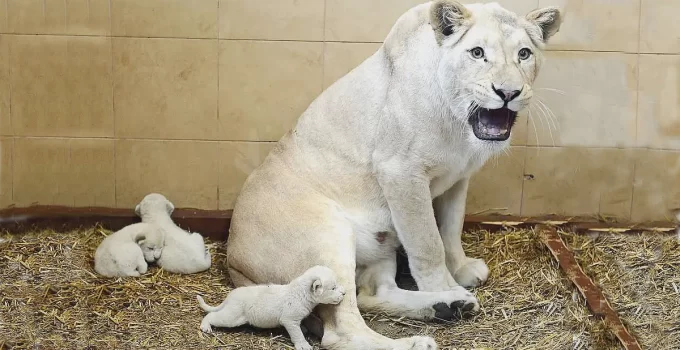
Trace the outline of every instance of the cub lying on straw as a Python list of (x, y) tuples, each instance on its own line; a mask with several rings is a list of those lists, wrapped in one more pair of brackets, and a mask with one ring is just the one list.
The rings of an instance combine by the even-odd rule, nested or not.
[(138, 223), (127, 226), (120, 230), (106, 237), (97, 248), (94, 256), (95, 266), (95, 271), (103, 276), (112, 277), (139, 276), (147, 271), (148, 266), (146, 262), (154, 262), (161, 256), (163, 244), (163, 234), (150, 225), (142, 223)]
[(154, 193), (148, 195), (136, 206), (135, 211), (137, 215), (141, 217), (143, 223), (149, 224), (159, 228), (164, 235), (164, 244), (162, 256), (157, 260), (157, 264), (167, 271), (174, 273), (190, 274), (204, 271), (210, 268), (211, 264), (211, 255), (206, 249), (203, 237), (197, 233), (188, 233), (176, 225), (172, 220), (170, 216), (174, 210), (174, 205), (162, 195)]
[(338, 285), (333, 271), (326, 266), (316, 266), (309, 269), (290, 283), (286, 285), (261, 285), (242, 287), (233, 290), (219, 306), (213, 307), (206, 304), (201, 296), (197, 296), (198, 302), (203, 310), (209, 312), (203, 319), (200, 326), (201, 330), (207, 333), (213, 332), (211, 326), (224, 327), (235, 327), (247, 324), (261, 328), (274, 328), (282, 325), (287, 331), (297, 350), (312, 350), (311, 346), (306, 340), (300, 328), (301, 321), (308, 316), (317, 304), (340, 304), (345, 294), (343, 287)]

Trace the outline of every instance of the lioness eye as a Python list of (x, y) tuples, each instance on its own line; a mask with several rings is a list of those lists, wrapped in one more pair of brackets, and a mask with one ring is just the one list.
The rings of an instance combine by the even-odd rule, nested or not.
[(476, 47), (470, 50), (470, 52), (471, 56), (476, 59), (480, 59), (484, 58), (484, 51), (483, 49), (479, 47)]
[(532, 53), (532, 52), (530, 49), (526, 48), (522, 48), (519, 52), (518, 56), (520, 60), (526, 60), (531, 57)]

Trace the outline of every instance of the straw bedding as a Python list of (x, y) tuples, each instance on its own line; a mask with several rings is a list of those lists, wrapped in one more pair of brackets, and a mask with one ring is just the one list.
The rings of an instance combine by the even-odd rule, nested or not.
[[(144, 347), (170, 349), (293, 349), (283, 330), (257, 330), (247, 327), (231, 330), (220, 329), (213, 335), (202, 334), (198, 327), (203, 314), (195, 300), (196, 293), (203, 295), (208, 303), (218, 304), (230, 289), (220, 242), (212, 246), (213, 266), (208, 272), (191, 275), (174, 275), (152, 267), (145, 276), (128, 279), (111, 279), (98, 277), (93, 270), (93, 253), (107, 232), (97, 227), (68, 233), (45, 231), (21, 235), (0, 235), (9, 241), (0, 244), (0, 348), (91, 349), (134, 348)], [(583, 301), (560, 271), (533, 231), (512, 231), (501, 233), (467, 232), (463, 237), (468, 255), (486, 258), (492, 272), (489, 283), (476, 291), (482, 305), (482, 313), (474, 319), (441, 325), (379, 315), (365, 315), (369, 325), (381, 333), (395, 337), (423, 334), (434, 336), (442, 349), (481, 348), (508, 349), (602, 349), (617, 348), (616, 343), (600, 322), (590, 317)]]
[(562, 232), (563, 239), (570, 247), (586, 273), (594, 279), (631, 332), (645, 349), (680, 349), (680, 244), (676, 236), (657, 233), (633, 234), (608, 234), (578, 235)]

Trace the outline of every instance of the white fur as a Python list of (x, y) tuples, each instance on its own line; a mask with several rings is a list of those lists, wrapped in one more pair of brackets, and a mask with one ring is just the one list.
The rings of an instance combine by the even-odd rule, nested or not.
[(197, 296), (198, 301), (202, 309), (208, 313), (201, 322), (201, 330), (208, 333), (212, 332), (212, 326), (223, 327), (235, 327), (247, 324), (260, 328), (274, 328), (280, 326), (285, 327), (291, 338), (297, 350), (312, 350), (311, 346), (304, 337), (300, 327), (301, 321), (308, 316), (318, 304), (338, 304), (343, 299), (345, 292), (342, 286), (337, 285), (336, 277), (332, 270), (323, 266), (316, 266), (311, 268), (287, 285), (259, 285), (238, 288), (232, 291), (222, 303), (216, 307), (208, 306), (201, 297)]
[(139, 276), (147, 272), (148, 266), (147, 262), (154, 262), (161, 254), (163, 243), (163, 235), (150, 225), (142, 223), (129, 225), (118, 231), (106, 237), (99, 245), (94, 255), (95, 271), (103, 276), (112, 277)]
[[(432, 338), (388, 339), (367, 327), (359, 311), (376, 311), (427, 320), (437, 318), (451, 319), (480, 310), (476, 298), (462, 287), (480, 285), (488, 278), (489, 270), (484, 261), (467, 257), (460, 242), (469, 179), (487, 160), (509, 147), (510, 141), (487, 141), (476, 137), (468, 120), (472, 105), (495, 110), (505, 103), (492, 88), (522, 92), (506, 105), (513, 112), (527, 106), (533, 94), (531, 88), (540, 68), (545, 41), (558, 30), (561, 17), (557, 8), (545, 8), (520, 17), (494, 4), (461, 5), (453, 1), (443, 0), (418, 5), (401, 16), (378, 51), (322, 93), (311, 105), (255, 171), (249, 176), (235, 204), (227, 249), (230, 277), (238, 286), (267, 283), (286, 283), (311, 265), (322, 264), (334, 270), (348, 294), (338, 306), (318, 308), (324, 327), (322, 346), (331, 349), (398, 350), (431, 348)], [(396, 246), (403, 245), (419, 291), (401, 290), (396, 284)], [(471, 50), (481, 46), (487, 55), (482, 59), (472, 57)], [(520, 62), (518, 52), (527, 47), (533, 54)], [(375, 239), (378, 232), (387, 232), (386, 239)]]
[(164, 235), (164, 244), (162, 254), (156, 263), (168, 272), (184, 274), (189, 274), (201, 272), (209, 269), (211, 265), (211, 255), (206, 249), (203, 237), (198, 233), (190, 233), (177, 226), (171, 219), (171, 215), (174, 210), (174, 205), (162, 195), (155, 193), (147, 195), (136, 207), (135, 212), (142, 218), (142, 222), (156, 226)]

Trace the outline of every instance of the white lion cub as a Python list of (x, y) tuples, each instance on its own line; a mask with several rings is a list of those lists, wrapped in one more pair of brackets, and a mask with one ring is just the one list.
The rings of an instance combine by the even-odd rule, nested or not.
[(207, 305), (201, 297), (197, 296), (198, 301), (202, 309), (208, 313), (203, 319), (200, 326), (201, 330), (207, 333), (213, 332), (211, 326), (231, 328), (247, 324), (260, 328), (275, 328), (282, 325), (288, 333), (297, 350), (312, 350), (311, 346), (306, 340), (300, 327), (301, 321), (308, 316), (318, 304), (338, 304), (343, 300), (345, 293), (343, 287), (337, 284), (335, 273), (330, 268), (323, 266), (314, 266), (286, 285), (261, 285), (242, 287), (233, 290), (219, 306), (215, 307)]
[(162, 255), (157, 261), (158, 265), (168, 272), (186, 274), (197, 273), (209, 269), (211, 265), (211, 255), (206, 249), (203, 237), (197, 233), (189, 233), (176, 225), (172, 220), (170, 216), (174, 210), (174, 205), (161, 194), (153, 193), (148, 195), (136, 206), (135, 211), (137, 215), (141, 217), (142, 222), (158, 227), (164, 236), (164, 243)]
[(129, 225), (118, 231), (108, 236), (101, 242), (96, 251), (94, 257), (94, 267), (96, 272), (104, 276), (113, 277), (139, 276), (147, 272), (148, 266), (147, 262), (154, 262), (161, 256), (163, 244), (163, 235), (155, 228), (147, 224), (141, 223)]

